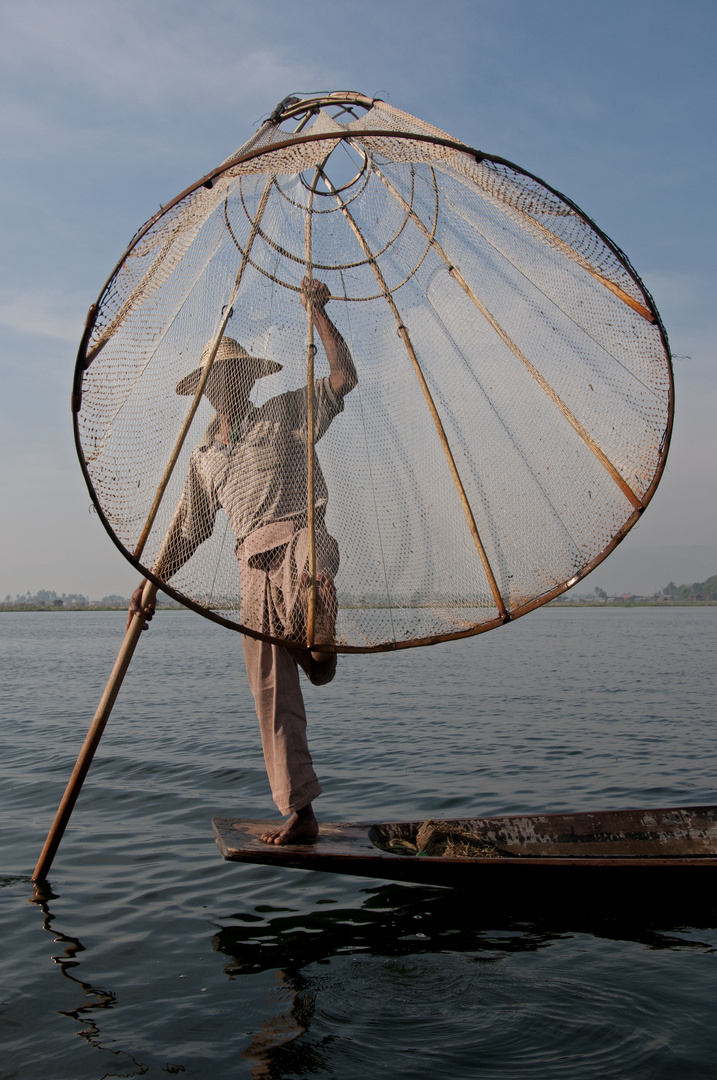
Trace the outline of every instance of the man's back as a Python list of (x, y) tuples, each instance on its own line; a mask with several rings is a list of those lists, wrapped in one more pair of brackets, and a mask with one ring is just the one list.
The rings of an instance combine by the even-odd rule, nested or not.
[[(211, 426), (204, 441), (192, 452), (189, 471), (182, 498), (185, 538), (211, 534), (217, 508), (223, 507), (238, 543), (254, 531), (272, 522), (305, 516), (307, 511), (307, 387), (274, 396), (258, 409), (250, 403), (244, 418), (234, 424), (230, 445), (219, 442)], [(328, 377), (315, 382), (314, 410), (316, 441), (322, 437), (334, 417), (343, 410), (343, 399), (332, 391)], [(320, 510), (325, 508), (328, 498), (327, 487), (319, 465), (315, 460), (315, 507)]]

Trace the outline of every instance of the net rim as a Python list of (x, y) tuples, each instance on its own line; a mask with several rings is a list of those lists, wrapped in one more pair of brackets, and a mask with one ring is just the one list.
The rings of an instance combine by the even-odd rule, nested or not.
[[(607, 545), (576, 575), (534, 598), (526, 604), (507, 613), (465, 630), (422, 638), (385, 642), (369, 646), (322, 645), (323, 651), (347, 654), (381, 652), (425, 646), (478, 635), (519, 618), (558, 597), (585, 577), (613, 551), (637, 522), (652, 499), (664, 472), (673, 429), (675, 391), (671, 352), (665, 327), (652, 297), (626, 255), (575, 202), (532, 172), (503, 157), (478, 150), (460, 141), (441, 134), (375, 128), (296, 134), (231, 157), (186, 188), (151, 217), (135, 234), (103, 286), (96, 301), (90, 305), (76, 359), (71, 399), (74, 439), (80, 465), (94, 508), (110, 538), (125, 558), (140, 574), (182, 605), (222, 626), (262, 641), (287, 646), (287, 640), (258, 632), (193, 601), (156, 576), (127, 550), (115, 533), (97, 497), (84, 454), (79, 427), (79, 415), (82, 405), (82, 379), (101, 347), (88, 358), (88, 346), (103, 299), (132, 251), (152, 227), (182, 201), (202, 187), (211, 188), (217, 179), (236, 166), (280, 150), (313, 142), (361, 139), (396, 139), (437, 145), (464, 154), (479, 164), (487, 162), (508, 168), (538, 184), (567, 206), (603, 241), (638, 287), (660, 335), (666, 358), (669, 392), (667, 424), (661, 441), (659, 460), (650, 484), (637, 507)], [(264, 123), (273, 125), (281, 119), (275, 115)], [(304, 110), (311, 108), (308, 101), (300, 103)]]
[(488, 162), (506, 167), (540, 185), (572, 210), (607, 246), (639, 288), (646, 302), (646, 307), (660, 331), (667, 356), (671, 362), (671, 354), (665, 328), (654, 300), (624, 252), (574, 201), (537, 175), (506, 158), (481, 151), (462, 142), (443, 135), (387, 129), (356, 129), (351, 131), (343, 130), (300, 134), (257, 147), (228, 159), (182, 191), (174, 198), (160, 208), (135, 234), (104, 284), (95, 302), (90, 306), (77, 357), (80, 379), (76, 368), (73, 390), (81, 408), (81, 375), (90, 365), (97, 352), (88, 358), (87, 347), (102, 300), (124, 264), (135, 248), (151, 228), (183, 200), (203, 187), (210, 189), (223, 174), (238, 165), (281, 150), (313, 142), (364, 139), (399, 139), (437, 145), (464, 154), (477, 164)]

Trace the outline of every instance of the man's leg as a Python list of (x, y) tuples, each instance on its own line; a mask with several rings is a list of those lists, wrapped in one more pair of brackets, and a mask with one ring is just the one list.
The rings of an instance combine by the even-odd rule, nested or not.
[(322, 791), (313, 767), (306, 734), (306, 717), (296, 662), (284, 648), (244, 636), (243, 645), (248, 678), (258, 716), (267, 771), (274, 800), (282, 814), (291, 814), (289, 821), (261, 836), (265, 842), (283, 844), (314, 838), (319, 833), (311, 803)]
[[(314, 634), (314, 648), (309, 652), (306, 648), (290, 650), (313, 684), (325, 685), (334, 678), (337, 662), (337, 654), (320, 648), (323, 644), (332, 645), (335, 641), (335, 631), (338, 606), (334, 581), (339, 567), (339, 550), (337, 542), (321, 523), (316, 530), (316, 600)], [(301, 628), (301, 636), (305, 636), (311, 583), (311, 578), (308, 572), (308, 528), (298, 530), (291, 544), (284, 562), (283, 592), (290, 620)]]
[[(316, 576), (316, 599), (314, 641), (317, 647), (311, 650), (311, 657), (318, 664), (325, 664), (333, 659), (333, 672), (336, 667), (336, 654), (319, 648), (323, 644), (335, 644), (335, 627), (338, 608), (335, 585), (332, 577), (326, 573), (318, 572)], [(300, 575), (299, 589), (308, 612), (311, 581), (310, 575), (305, 571)]]

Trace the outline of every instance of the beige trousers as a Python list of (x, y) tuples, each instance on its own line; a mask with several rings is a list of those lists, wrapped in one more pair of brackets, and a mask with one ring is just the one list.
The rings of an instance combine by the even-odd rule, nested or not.
[[(322, 791), (312, 763), (306, 732), (306, 717), (297, 664), (301, 666), (313, 684), (323, 685), (334, 679), (337, 657), (318, 664), (300, 643), (306, 640), (306, 601), (299, 587), (300, 574), (308, 568), (308, 530), (299, 522), (284, 521), (270, 524), (252, 533), (237, 549), (241, 579), (241, 622), (249, 628), (297, 643), (296, 647), (275, 645), (244, 635), (243, 644), (248, 679), (259, 721), (265, 762), (274, 801), (282, 814), (289, 814), (311, 803)], [(335, 578), (339, 563), (338, 545), (322, 525), (316, 527), (317, 573)]]

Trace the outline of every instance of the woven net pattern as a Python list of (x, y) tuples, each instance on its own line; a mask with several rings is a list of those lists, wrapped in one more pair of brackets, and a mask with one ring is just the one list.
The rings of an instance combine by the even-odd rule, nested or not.
[(129, 557), (189, 604), (237, 629), (298, 645), (319, 642), (340, 652), (424, 644), (491, 628), (552, 598), (596, 565), (629, 529), (651, 497), (663, 468), (672, 417), (672, 378), (667, 343), (651, 299), (623, 256), (571, 203), (516, 167), (464, 149), (428, 125), (377, 101), (349, 114), (309, 102), (290, 119), (277, 115), (211, 177), (166, 208), (137, 235), (103, 291), (80, 359), (82, 399), (76, 418), (78, 444), (87, 479), (108, 528)]

